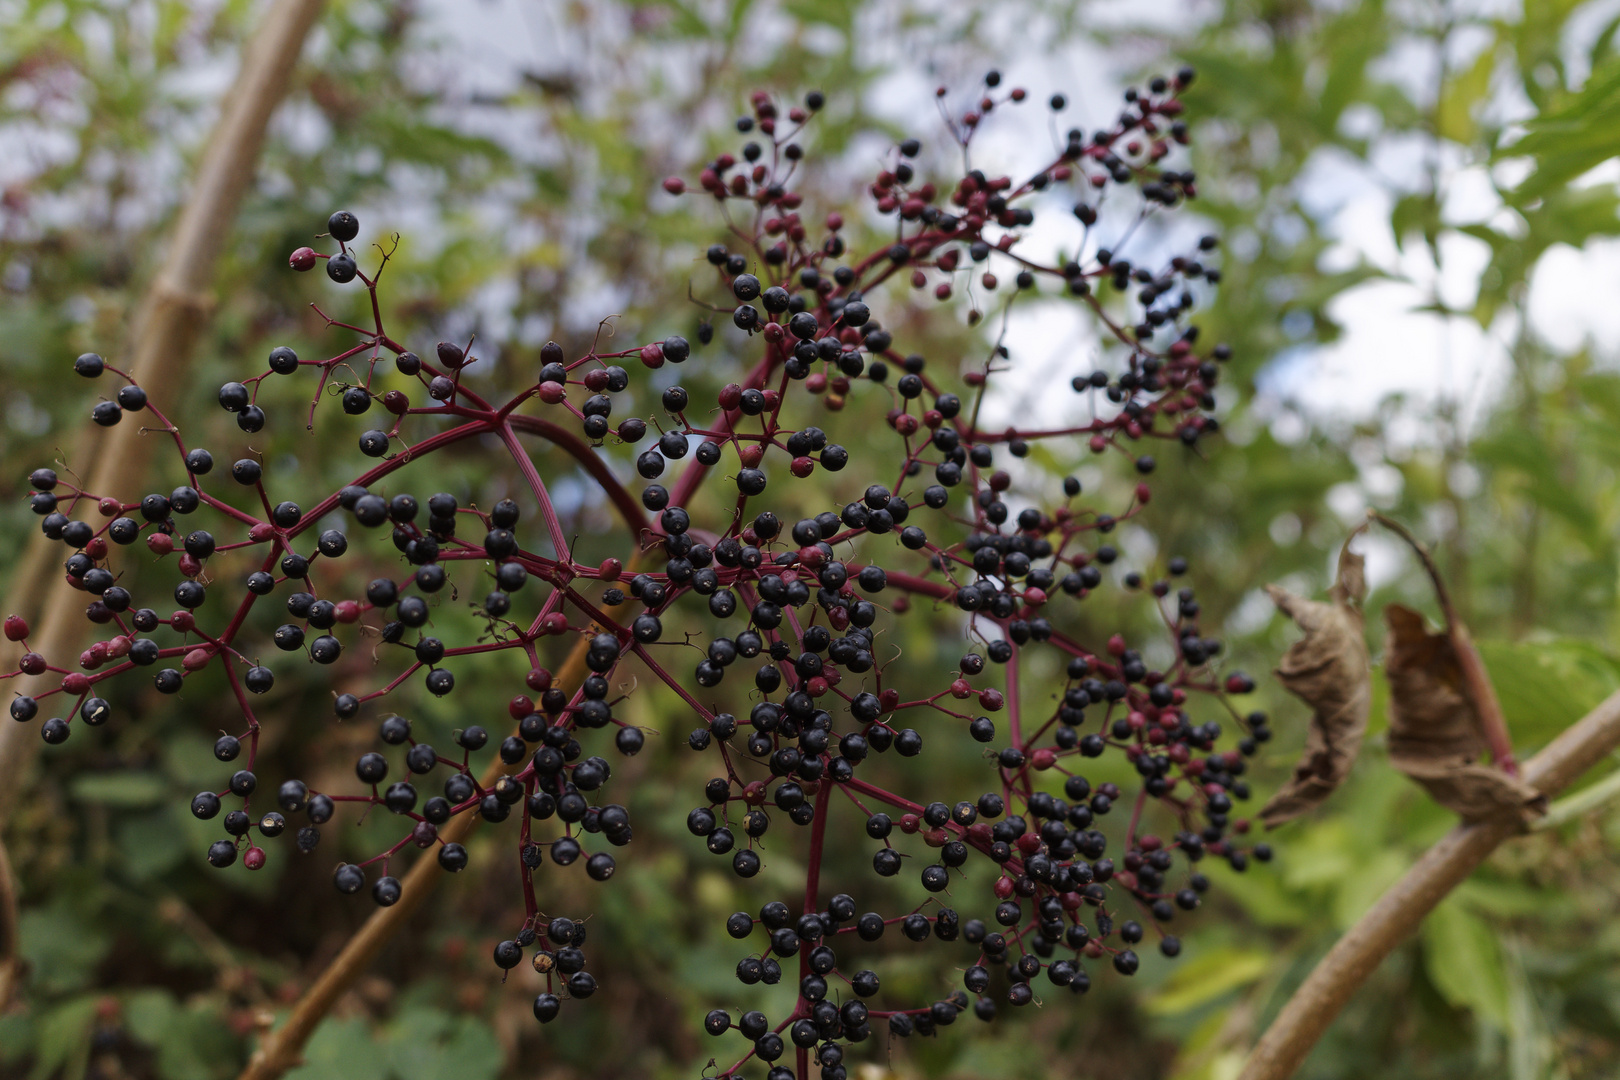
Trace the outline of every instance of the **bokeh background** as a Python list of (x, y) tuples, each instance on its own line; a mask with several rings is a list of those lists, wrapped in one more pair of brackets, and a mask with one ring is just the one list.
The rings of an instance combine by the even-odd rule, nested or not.
[[(1204, 331), (1235, 349), (1219, 399), (1225, 438), (1161, 458), (1153, 515), (1119, 537), (1135, 564), (1151, 569), (1178, 553), (1192, 562), (1206, 626), (1258, 680), (1278, 735), (1252, 763), (1256, 791), (1274, 788), (1303, 740), (1303, 711), (1262, 674), (1293, 638), (1259, 588), (1325, 589), (1334, 551), (1368, 505), (1401, 518), (1432, 543), (1484, 654), (1521, 752), (1532, 750), (1615, 688), (1620, 429), (1620, 75), (1620, 3), (1325, 0), (891, 2), (336, 0), (311, 41), (217, 275), (217, 307), (189, 384), (155, 389), (200, 432), (227, 433), (212, 390), (283, 342), (312, 354), (330, 342), (284, 258), (340, 207), (359, 214), (367, 237), (403, 234), (385, 295), (392, 334), (419, 347), (476, 333), (494, 379), (522, 378), (548, 338), (583, 347), (609, 313), (633, 337), (695, 331), (685, 285), (704, 246), (725, 238), (711, 210), (662, 195), (657, 181), (732, 146), (750, 91), (827, 93), (808, 189), (823, 207), (855, 206), (860, 182), (898, 137), (934, 139), (933, 165), (945, 161), (932, 88), (968, 95), (992, 67), (1040, 101), (1060, 90), (1073, 102), (1063, 122), (1100, 127), (1130, 80), (1190, 62), (1199, 200), (1154, 241), (1168, 250), (1205, 230), (1224, 236), (1223, 287), (1201, 304)], [(211, 873), (199, 857), (214, 833), (184, 812), (190, 793), (216, 781), (208, 711), (126, 687), (118, 723), (41, 757), (4, 836), (19, 887), (25, 982), (0, 1014), (0, 1077), (198, 1080), (236, 1075), (260, 1013), (284, 1008), (368, 913), (333, 894), (320, 867), (278, 857), (260, 875)], [(156, 263), (258, 4), (4, 0), (0, 23), (0, 586), (9, 592), (35, 524), (24, 499), (29, 468), (72, 455), (94, 392), (68, 372), (79, 351), (117, 353), (132, 309)], [(614, 781), (640, 823), (611, 888), (557, 874), (558, 902), (597, 912), (592, 964), (605, 989), (548, 1030), (533, 1023), (524, 968), (503, 988), (487, 951), (522, 909), (502, 837), (481, 837), (470, 872), (448, 884), (318, 1032), (296, 1080), (694, 1077), (717, 1050), (695, 1021), (736, 989), (723, 921), (741, 896), (683, 830), (709, 769), (681, 746), (688, 723), (667, 699), (641, 694), (634, 718), (664, 733)], [(966, 1022), (883, 1053), (857, 1076), (1230, 1078), (1244, 1050), (1314, 961), (1452, 819), (1385, 765), (1381, 681), (1364, 760), (1328, 808), (1275, 834), (1276, 862), (1218, 879), (1176, 964), (1153, 955), (1141, 972), (987, 1028)], [(1300, 1072), (1307, 1077), (1605, 1077), (1620, 1069), (1620, 812), (1595, 797), (1500, 851), (1382, 967)], [(1068, 378), (1103, 361), (1095, 335), (1068, 305), (1030, 304), (1007, 331), (1017, 378), (993, 405), (1007, 415), (1062, 407)], [(330, 719), (330, 685), (281, 680), (272, 773), (341, 777), (372, 731)], [(285, 423), (262, 439), (270, 479), (339, 474), (353, 462), (352, 432)], [(1044, 109), (1000, 114), (974, 152), (1014, 170), (1038, 165), (1056, 136)], [(1378, 649), (1381, 605), (1395, 598), (1433, 612), (1426, 584), (1400, 548), (1373, 542), (1369, 628)], [(508, 686), (470, 671), (454, 699), (420, 702), (418, 723), (448, 728), (503, 711)], [(912, 620), (898, 632), (911, 661), (949, 665), (964, 647), (959, 627)], [(938, 364), (984, 356), (977, 332), (937, 316), (914, 327)], [(554, 492), (582, 534), (608, 519), (598, 492), (558, 464)], [(894, 942), (885, 972), (936, 997), (956, 981)], [(446, 461), (445, 486), (490, 493), (508, 481), (475, 452)], [(690, 385), (725, 381), (739, 361), (719, 343)], [(1055, 478), (1085, 459), (1078, 447), (1029, 460)], [(1123, 606), (1096, 613), (1097, 626), (1139, 626), (1152, 613)], [(330, 846), (369, 855), (383, 835), (354, 828)], [(969, 748), (938, 763), (950, 781), (982, 766)], [(789, 851), (764, 876), (793, 881)]]

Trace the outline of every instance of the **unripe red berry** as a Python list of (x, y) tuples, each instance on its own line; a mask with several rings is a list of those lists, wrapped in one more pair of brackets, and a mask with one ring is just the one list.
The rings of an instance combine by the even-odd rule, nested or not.
[(678, 177), (671, 176), (664, 179), (662, 183), (663, 189), (669, 194), (678, 196), (684, 193), (686, 189), (685, 181)]
[(81, 673), (71, 673), (64, 677), (61, 684), (64, 692), (70, 695), (78, 696), (87, 692), (91, 684), (89, 677)]
[(146, 543), (152, 553), (160, 557), (170, 554), (174, 549), (173, 539), (169, 534), (155, 532), (148, 535)]
[(20, 642), (28, 637), (30, 630), (29, 625), (23, 617), (14, 614), (6, 617), (4, 621), (4, 632), (7, 639), (14, 642)]
[(246, 869), (255, 871), (263, 868), (267, 858), (265, 851), (257, 846), (250, 846), (243, 855), (243, 864)]
[(118, 499), (107, 497), (98, 501), (98, 510), (101, 515), (105, 517), (115, 517), (122, 511), (122, 506)]
[(317, 254), (312, 248), (305, 246), (296, 249), (289, 258), (289, 264), (294, 271), (303, 272), (313, 269), (317, 261)]
[(1228, 693), (1235, 694), (1244, 694), (1251, 693), (1255, 687), (1253, 680), (1244, 673), (1232, 673), (1225, 681), (1225, 688)]

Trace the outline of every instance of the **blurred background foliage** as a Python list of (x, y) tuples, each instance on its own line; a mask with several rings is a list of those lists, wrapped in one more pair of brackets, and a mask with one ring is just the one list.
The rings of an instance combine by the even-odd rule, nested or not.
[[(297, 78), (218, 276), (215, 317), (188, 386), (153, 388), (202, 444), (230, 441), (212, 389), (283, 342), (313, 354), (332, 342), (284, 258), (339, 206), (358, 211), (369, 239), (404, 234), (383, 289), (392, 335), (415, 345), (478, 334), (477, 380), (524, 380), (548, 337), (582, 349), (608, 314), (630, 341), (695, 330), (700, 314), (685, 297), (703, 247), (726, 236), (712, 211), (659, 195), (656, 180), (728, 147), (750, 90), (828, 92), (808, 189), (824, 207), (846, 206), (890, 138), (939, 135), (933, 119), (907, 129), (888, 106), (896, 67), (966, 89), (990, 67), (1046, 66), (1088, 44), (1146, 72), (1191, 61), (1200, 215), (1225, 238), (1224, 284), (1200, 314), (1205, 334), (1234, 346), (1221, 408), (1226, 436), (1193, 454), (1162, 453), (1151, 515), (1121, 543), (1148, 570), (1175, 552), (1191, 559), (1208, 631), (1222, 632), (1234, 666), (1262, 674), (1293, 638), (1257, 590), (1269, 580), (1321, 591), (1340, 540), (1368, 503), (1406, 520), (1433, 543), (1485, 655), (1522, 753), (1530, 752), (1620, 684), (1615, 648), (1620, 366), (1597, 347), (1559, 348), (1526, 315), (1529, 282), (1547, 253), (1620, 234), (1620, 191), (1602, 167), (1620, 144), (1620, 72), (1614, 4), (1186, 0), (1132, 12), (1116, 4), (1021, 0), (995, 5), (714, 0), (569, 3), (525, 8), (538, 53), (517, 85), (486, 89), (429, 4), (341, 0), (330, 5)], [(222, 720), (125, 687), (118, 724), (43, 757), (6, 838), (21, 893), (25, 985), (0, 1016), (0, 1077), (205, 1079), (235, 1075), (261, 1018), (287, 1006), (367, 913), (331, 894), (328, 856), (376, 851), (376, 829), (343, 830), (311, 861), (275, 851), (264, 873), (208, 873), (199, 856), (213, 833), (183, 810), (190, 792), (218, 781), (207, 743)], [(0, 383), (0, 573), (12, 591), (35, 523), (22, 499), (28, 469), (56, 458), (70, 467), (91, 393), (66, 377), (69, 358), (92, 347), (115, 356), (257, 4), (6, 0), (0, 9)], [(639, 827), (610, 889), (561, 873), (546, 884), (558, 907), (592, 911), (599, 996), (543, 1032), (528, 1015), (531, 992), (495, 979), (487, 948), (521, 909), (504, 835), (481, 837), (470, 873), (446, 887), (315, 1036), (297, 1079), (694, 1076), (718, 1046), (698, 1035), (697, 1015), (734, 994), (735, 947), (718, 931), (743, 894), (684, 834), (708, 767), (680, 746), (687, 723), (667, 699), (642, 693), (627, 708), (663, 735), (614, 780)], [(1223, 1078), (1309, 966), (1451, 820), (1383, 763), (1381, 685), (1364, 761), (1326, 810), (1273, 836), (1278, 860), (1238, 878), (1223, 867), (1176, 965), (1153, 956), (1133, 983), (1105, 976), (1088, 997), (898, 1045), (860, 1076)], [(1505, 847), (1381, 969), (1301, 1070), (1305, 1077), (1600, 1077), (1620, 1069), (1620, 925), (1614, 921), (1620, 813), (1601, 803)], [(1436, 320), (1473, 323), (1507, 345), (1512, 371), (1500, 387), (1455, 386), (1433, 399), (1391, 398), (1371, 416), (1320, 415), (1267, 388), (1341, 334), (1334, 302), (1393, 270), (1336, 254), (1333, 215), (1305, 181), (1325, 169), (1372, 178), (1384, 190), (1387, 228)], [(338, 778), (371, 733), (330, 720), (330, 686), (280, 682), (270, 772)], [(297, 473), (340, 483), (355, 460), (347, 428), (280, 424), (258, 439), (272, 487)], [(1261, 796), (1285, 774), (1302, 739), (1302, 710), (1263, 677), (1255, 705), (1274, 712), (1278, 736), (1252, 764)], [(493, 662), (452, 699), (413, 706), (430, 733), (503, 712), (506, 690)], [(1385, 601), (1429, 604), (1427, 587), (1399, 551), (1379, 547), (1368, 628), (1377, 650)], [(613, 524), (599, 491), (548, 456), (554, 491), (587, 549)], [(936, 365), (982, 363), (989, 342), (955, 324), (897, 313)], [(443, 462), (443, 486), (489, 503), (512, 483), (472, 447)], [(894, 631), (909, 660), (950, 667), (964, 644), (954, 629), (911, 618)], [(937, 997), (956, 981), (886, 941), (886, 987)], [(1464, 304), (1433, 284), (1462, 243), (1489, 249)], [(938, 774), (970, 797), (984, 764), (966, 747), (936, 754)], [(742, 362), (723, 333), (687, 385), (726, 381)], [(1457, 215), (1449, 189), (1464, 174), (1491, 188), (1490, 213)], [(1087, 610), (1095, 631), (1149, 626), (1141, 604)], [(1076, 447), (1029, 459), (1056, 477), (1082, 460)], [(771, 857), (762, 880), (792, 887), (793, 851)], [(1395, 177), (1369, 164), (1394, 147), (1418, 164)], [(284, 418), (308, 387), (270, 384)], [(861, 879), (865, 844), (833, 859)]]

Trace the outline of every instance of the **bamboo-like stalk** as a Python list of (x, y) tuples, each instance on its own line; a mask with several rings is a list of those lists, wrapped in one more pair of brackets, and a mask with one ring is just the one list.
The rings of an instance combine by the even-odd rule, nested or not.
[[(270, 117), (284, 99), (305, 40), (324, 5), (322, 0), (275, 0), (245, 45), (240, 69), (206, 143), (194, 184), (183, 204), (163, 264), (151, 282), (134, 319), (125, 357), (120, 364), (143, 384), (155, 388), (177, 385), (185, 376), (198, 337), (212, 311), (211, 287), (218, 260), (260, 157)], [(31, 614), (35, 603), (42, 605), (30, 646), (54, 660), (75, 655), (86, 625), (82, 615), (83, 597), (49, 569), (55, 553), (52, 542), (37, 534), (22, 565), (12, 596), (13, 610)], [(151, 443), (141, 437), (140, 425), (132, 423), (105, 430), (89, 427), (77, 441), (73, 465), (89, 464), (86, 487), (90, 492), (128, 494), (144, 475)], [(40, 743), (37, 725), (9, 724), (0, 727), (0, 827), (8, 819), (21, 775)], [(41, 689), (47, 676), (20, 679), (16, 692), (27, 695)]]
[[(301, 1063), (303, 1047), (332, 1007), (374, 961), (384, 946), (422, 905), (446, 872), (433, 857), (420, 857), (403, 879), (401, 897), (393, 906), (377, 909), (295, 1004), (285, 1023), (265, 1035), (238, 1080), (276, 1080)], [(585, 660), (590, 638), (581, 636), (557, 674), (556, 684), (572, 692), (584, 679)], [(444, 843), (463, 842), (481, 820), (475, 811), (465, 812), (450, 820), (438, 833)], [(482, 788), (491, 788), (501, 775), (516, 771), (521, 766), (509, 766), (496, 758), (480, 779)]]
[[(1292, 1075), (1354, 993), (1390, 953), (1419, 927), (1423, 919), (1503, 842), (1523, 829), (1517, 818), (1506, 818), (1460, 824), (1436, 844), (1347, 931), (1293, 994), (1252, 1051), (1238, 1080), (1283, 1080)], [(1565, 731), (1523, 766), (1524, 781), (1552, 798), (1620, 745), (1620, 695), (1618, 691)]]
[(0, 841), (0, 1011), (4, 1010), (9, 1004), (16, 985), (20, 962), (18, 955), (19, 937), (16, 892), (5, 845)]

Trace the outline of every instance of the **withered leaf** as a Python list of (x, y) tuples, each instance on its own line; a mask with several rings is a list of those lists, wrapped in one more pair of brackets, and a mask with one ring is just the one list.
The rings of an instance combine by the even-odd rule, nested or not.
[(1390, 605), (1384, 612), (1389, 631), (1385, 668), (1391, 691), (1389, 745), (1391, 764), (1425, 788), (1438, 802), (1470, 821), (1508, 812), (1526, 821), (1546, 811), (1546, 797), (1514, 776), (1477, 761), (1485, 747), (1478, 718), (1465, 693), (1462, 671), (1451, 638), (1445, 633), (1428, 633), (1422, 614), (1400, 605)]
[(1286, 652), (1274, 673), (1286, 688), (1313, 709), (1304, 751), (1289, 782), (1261, 809), (1261, 821), (1273, 828), (1318, 806), (1345, 780), (1355, 760), (1366, 727), (1370, 705), (1370, 659), (1364, 636), (1364, 619), (1360, 604), (1365, 595), (1364, 560), (1346, 547), (1340, 553), (1337, 581), (1327, 603), (1305, 599), (1273, 585), (1266, 589), (1280, 610), (1294, 620), (1305, 635)]

